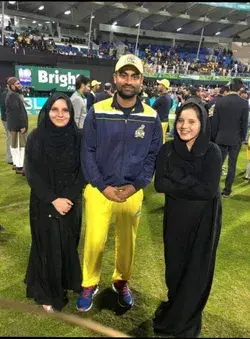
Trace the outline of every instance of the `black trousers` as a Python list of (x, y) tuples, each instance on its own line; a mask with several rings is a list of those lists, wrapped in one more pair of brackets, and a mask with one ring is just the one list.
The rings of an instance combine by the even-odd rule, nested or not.
[(232, 185), (235, 177), (237, 160), (241, 147), (241, 143), (237, 145), (230, 146), (224, 145), (219, 145), (222, 155), (222, 162), (223, 164), (225, 160), (227, 155), (228, 155), (228, 170), (225, 182), (225, 187), (223, 191), (227, 194), (230, 194), (232, 190)]

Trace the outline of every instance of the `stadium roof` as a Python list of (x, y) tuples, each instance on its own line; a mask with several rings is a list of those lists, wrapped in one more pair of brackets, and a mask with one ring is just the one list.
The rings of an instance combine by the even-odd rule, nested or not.
[[(77, 29), (82, 32), (88, 32), (91, 14), (93, 16), (92, 27), (98, 29), (100, 24), (107, 24), (112, 25), (115, 21), (118, 26), (134, 28), (141, 22), (141, 29), (175, 33), (180, 31), (184, 34), (196, 35), (200, 35), (204, 24), (204, 36), (214, 36), (218, 35), (225, 38), (234, 38), (239, 41), (247, 41), (250, 36), (250, 9), (237, 9), (237, 3), (233, 3), (232, 8), (222, 7), (220, 2), (217, 7), (214, 3), (184, 2), (96, 2), (27, 2), (20, 1), (16, 2), (5, 2), (5, 14), (12, 15), (38, 20), (53, 20), (60, 23), (61, 27), (72, 29)], [(70, 14), (65, 14), (68, 10)], [(250, 7), (248, 2), (246, 6)]]

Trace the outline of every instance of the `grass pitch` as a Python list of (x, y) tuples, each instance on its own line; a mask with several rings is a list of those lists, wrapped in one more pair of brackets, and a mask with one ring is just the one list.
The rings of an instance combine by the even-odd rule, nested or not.
[[(80, 315), (75, 308), (76, 294), (69, 292), (70, 301), (63, 311), (67, 314), (71, 314), (94, 320), (132, 336), (141, 337), (155, 337), (152, 328), (152, 318), (155, 311), (160, 302), (166, 299), (166, 289), (164, 279), (164, 265), (162, 235), (163, 194), (156, 194), (152, 184), (145, 189), (145, 197), (140, 225), (138, 232), (133, 274), (130, 284), (135, 296), (135, 306), (123, 314), (116, 306), (116, 296), (111, 290), (111, 277), (114, 265), (114, 228), (111, 223), (109, 235), (104, 254), (102, 270), (101, 291), (96, 297), (91, 311)], [(223, 200), (223, 226), (217, 254), (217, 261), (213, 285), (209, 300), (204, 311), (203, 323), (201, 337), (226, 338), (250, 338), (250, 332), (250, 222), (250, 185), (242, 179), (246, 164), (246, 146), (243, 146), (238, 160), (237, 173), (233, 188), (233, 197)], [(7, 299), (25, 302), (34, 305), (33, 301), (26, 299), (25, 294), (25, 286), (23, 281), (27, 265), (31, 241), (28, 212), (29, 206), (29, 194), (30, 190), (25, 178), (11, 170), (11, 166), (6, 164), (4, 156), (5, 148), (5, 136), (2, 124), (0, 124), (0, 224), (5, 227), (5, 231), (0, 232), (0, 299)], [(69, 337), (98, 337), (97, 333), (53, 319), (24, 313), (5, 308), (0, 308), (0, 336), (25, 336), (38, 337), (42, 336)], [(79, 248), (79, 255), (82, 260), (84, 228), (83, 220), (81, 242)], [(36, 125), (37, 116), (29, 116), (30, 130)]]

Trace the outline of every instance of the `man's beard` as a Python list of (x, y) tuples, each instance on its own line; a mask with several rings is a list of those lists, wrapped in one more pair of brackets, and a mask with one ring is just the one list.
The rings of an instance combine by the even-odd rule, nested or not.
[(23, 89), (21, 88), (22, 89), (18, 89), (16, 86), (15, 91), (15, 92), (19, 94), (23, 94)]
[(138, 95), (139, 91), (139, 90), (134, 89), (134, 91), (133, 91), (129, 94), (124, 93), (122, 88), (120, 88), (118, 89), (117, 87), (117, 92), (121, 98), (126, 99), (130, 99)]

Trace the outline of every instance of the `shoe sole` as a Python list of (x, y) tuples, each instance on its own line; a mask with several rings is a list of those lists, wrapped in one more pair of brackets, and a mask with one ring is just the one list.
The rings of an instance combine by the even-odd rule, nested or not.
[[(76, 307), (76, 309), (80, 312), (87, 312), (91, 309), (93, 305), (93, 300), (89, 308), (87, 309), (83, 309)], [(99, 288), (98, 286), (93, 294), (93, 299), (94, 297), (99, 291)]]
[[(131, 300), (133, 300), (131, 305), (125, 306), (121, 304), (120, 305), (119, 299), (118, 297), (118, 305), (119, 303), (120, 307), (125, 308), (129, 308), (133, 306), (134, 304), (134, 299)], [(113, 291), (117, 293), (118, 295), (119, 293), (116, 289), (113, 283), (112, 286)]]

